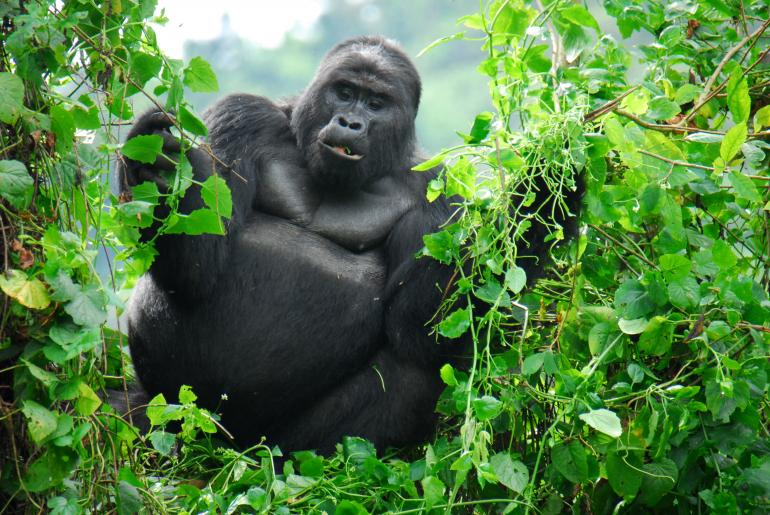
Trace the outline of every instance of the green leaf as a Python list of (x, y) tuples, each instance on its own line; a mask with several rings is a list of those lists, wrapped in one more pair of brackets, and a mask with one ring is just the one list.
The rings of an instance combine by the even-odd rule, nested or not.
[(594, 29), (598, 35), (601, 31), (601, 30), (594, 16), (584, 7), (578, 4), (569, 4), (569, 7), (567, 7), (558, 11), (561, 17), (576, 24)]
[(579, 415), (579, 418), (591, 427), (602, 433), (606, 434), (617, 439), (622, 433), (622, 428), (620, 420), (614, 412), (603, 408), (601, 409), (596, 409)]
[(448, 338), (458, 338), (467, 331), (470, 326), (470, 308), (466, 308), (464, 309), (457, 309), (441, 321), (438, 327), (438, 330), (441, 335)]
[(50, 113), (51, 119), (51, 128), (56, 137), (56, 148), (59, 153), (64, 153), (72, 149), (76, 127), (75, 122), (71, 113), (61, 105), (57, 105), (52, 108)]
[(369, 513), (364, 506), (357, 502), (348, 500), (342, 500), (335, 508), (334, 515), (369, 515)]
[(762, 198), (757, 188), (752, 179), (744, 175), (738, 171), (731, 171), (728, 176), (731, 185), (736, 196), (751, 202), (761, 202)]
[(765, 127), (770, 127), (770, 105), (768, 105), (763, 107), (756, 112), (754, 116), (754, 131), (758, 132)]
[(163, 455), (169, 455), (174, 445), (176, 438), (175, 434), (158, 430), (149, 434), (149, 438), (154, 448)]
[(198, 398), (189, 385), (182, 385), (179, 390), (178, 397), (180, 404), (194, 404)]
[(33, 309), (43, 309), (49, 306), (50, 300), (46, 287), (42, 282), (35, 278), (28, 278), (26, 274), (19, 270), (9, 270), (8, 275), (0, 273), (0, 288), (5, 294), (14, 299), (24, 306)]
[(529, 473), (527, 468), (521, 461), (513, 460), (510, 454), (506, 452), (502, 452), (494, 455), (489, 462), (493, 471), (497, 477), (500, 483), (516, 493), (522, 493), (526, 487), (529, 481)]
[(426, 509), (430, 510), (433, 506), (442, 502), (444, 498), (445, 485), (440, 479), (434, 476), (427, 476), (420, 481), (423, 489), (426, 506)]
[(492, 120), (494, 116), (491, 112), (482, 112), (476, 116), (470, 132), (470, 137), (465, 143), (473, 144), (481, 142), (488, 135)]
[(187, 215), (176, 213), (171, 215), (168, 220), (169, 225), (165, 232), (168, 234), (185, 234), (192, 235), (209, 234), (224, 235), (225, 233), (221, 219), (216, 212), (209, 209), (200, 208)]
[(565, 478), (574, 483), (582, 483), (588, 481), (589, 475), (587, 456), (586, 450), (576, 439), (567, 444), (559, 444), (553, 447), (551, 453), (552, 461), (555, 467)]
[(729, 163), (737, 154), (740, 150), (747, 137), (747, 128), (745, 123), (739, 123), (728, 130), (721, 144), (720, 151), (720, 155), (725, 163)]
[(217, 78), (210, 65), (206, 60), (199, 56), (191, 59), (188, 65), (183, 71), (183, 82), (192, 92), (216, 92), (219, 88)]
[(643, 318), (651, 312), (655, 305), (645, 286), (637, 280), (627, 280), (617, 289), (615, 297), (615, 305), (620, 311), (620, 315), (624, 318), (631, 320), (632, 319)]
[(201, 136), (205, 136), (208, 134), (208, 130), (206, 126), (199, 116), (185, 106), (183, 105), (179, 107), (178, 119), (183, 129), (195, 135)]
[(136, 51), (130, 54), (130, 59), (131, 75), (135, 82), (141, 87), (145, 85), (149, 80), (157, 76), (162, 67), (162, 61), (160, 57)]
[(545, 353), (537, 353), (529, 356), (524, 360), (522, 367), (522, 374), (529, 376), (537, 372), (543, 366), (545, 355)]
[(666, 254), (661, 256), (659, 260), (661, 271), (665, 279), (668, 280), (678, 279), (686, 276), (689, 274), (693, 264), (684, 256), (680, 254)]
[(642, 504), (652, 507), (656, 505), (666, 494), (672, 490), (678, 479), (678, 470), (677, 465), (670, 459), (666, 458), (662, 458), (655, 462), (645, 464), (641, 467), (644, 472), (640, 491), (639, 500)]
[(736, 66), (728, 80), (727, 89), (727, 104), (735, 123), (746, 123), (749, 117), (751, 108), (751, 100), (749, 94), (748, 83), (743, 71), (740, 66)]
[(142, 135), (133, 137), (124, 143), (121, 149), (121, 153), (126, 157), (135, 161), (147, 164), (153, 164), (158, 156), (162, 153), (163, 145), (163, 139), (158, 135)]
[(32, 195), (34, 183), (33, 179), (22, 162), (14, 160), (0, 160), (0, 195), (18, 209), (24, 208)]
[(23, 102), (24, 98), (24, 86), (23, 82), (19, 77), (12, 73), (4, 72), (0, 72), (0, 122), (11, 124), (16, 122), (24, 108)]
[(440, 370), (440, 376), (442, 380), (446, 385), (451, 386), (457, 386), (458, 382), (455, 376), (453, 367), (449, 364), (444, 364)]
[(523, 269), (517, 266), (513, 266), (506, 271), (504, 282), (506, 287), (516, 294), (523, 290), (526, 285), (527, 278), (526, 273)]
[(27, 420), (27, 425), (30, 436), (34, 442), (39, 443), (56, 430), (57, 426), (57, 415), (41, 405), (31, 400), (25, 400), (22, 404), (22, 410)]
[(431, 158), (411, 168), (414, 171), (426, 171), (431, 169), (441, 164), (446, 156), (446, 152), (442, 152), (437, 154)]
[(78, 386), (78, 391), (79, 395), (75, 403), (75, 408), (78, 414), (85, 416), (88, 416), (94, 413), (102, 403), (101, 399), (96, 394), (85, 382), (80, 382)]
[(667, 318), (660, 316), (651, 318), (644, 331), (639, 337), (638, 346), (641, 351), (656, 356), (664, 355), (671, 348), (673, 337), (674, 326)]
[(683, 84), (677, 91), (675, 95), (675, 102), (680, 105), (693, 101), (699, 97), (702, 91), (702, 87), (692, 84)]
[(668, 291), (670, 302), (675, 306), (686, 310), (696, 308), (700, 300), (700, 288), (696, 279), (690, 276), (686, 276), (673, 280), (668, 283)]
[(643, 476), (639, 469), (641, 465), (635, 457), (631, 454), (624, 456), (617, 452), (613, 452), (607, 454), (606, 463), (606, 468), (607, 478), (611, 486), (616, 493), (621, 496), (628, 499), (633, 498), (637, 493), (642, 484)]
[(724, 140), (724, 136), (720, 134), (707, 133), (703, 132), (696, 132), (688, 134), (684, 139), (689, 142), (694, 142), (707, 144), (711, 144), (720, 143)]
[(681, 112), (680, 105), (675, 102), (668, 99), (668, 97), (660, 96), (652, 99), (650, 103), (649, 110), (647, 116), (655, 120), (669, 120)]
[(618, 321), (618, 326), (624, 334), (634, 335), (642, 333), (645, 329), (648, 324), (647, 319), (643, 318), (628, 320), (624, 318), (620, 318)]
[(81, 289), (79, 287), (77, 292), (74, 296), (71, 301), (64, 305), (64, 309), (72, 318), (75, 323), (82, 326), (99, 326), (106, 322), (107, 318), (106, 308), (107, 304), (107, 299), (103, 291), (99, 289), (96, 285), (89, 285)]
[(478, 420), (483, 421), (490, 420), (496, 417), (502, 411), (503, 403), (494, 397), (489, 395), (485, 395), (480, 398), (472, 400), (472, 406)]
[(232, 201), (231, 192), (226, 182), (220, 176), (212, 175), (206, 179), (202, 185), (201, 194), (204, 202), (208, 207), (222, 216), (229, 219), (232, 215)]
[(715, 241), (712, 247), (712, 255), (713, 261), (720, 269), (724, 271), (732, 269), (737, 263), (737, 258), (730, 245), (729, 245), (720, 239)]

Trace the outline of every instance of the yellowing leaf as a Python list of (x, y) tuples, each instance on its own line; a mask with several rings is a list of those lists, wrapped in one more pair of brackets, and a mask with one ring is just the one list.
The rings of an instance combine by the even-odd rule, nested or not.
[(29, 278), (22, 272), (18, 270), (11, 270), (9, 277), (0, 276), (0, 288), (5, 294), (14, 299), (24, 306), (33, 309), (43, 309), (49, 306), (50, 300), (46, 287), (42, 282), (35, 278)]

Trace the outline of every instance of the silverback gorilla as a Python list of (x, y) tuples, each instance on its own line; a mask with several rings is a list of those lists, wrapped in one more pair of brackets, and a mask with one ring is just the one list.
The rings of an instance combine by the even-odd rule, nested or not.
[[(420, 77), (410, 59), (391, 41), (377, 37), (355, 37), (336, 46), (324, 58), (311, 85), (296, 99), (282, 104), (244, 93), (228, 96), (208, 110), (204, 116), (216, 165), (207, 153), (197, 148), (187, 154), (198, 182), (217, 171), (228, 183), (233, 193), (233, 215), (225, 236), (161, 235), (156, 241), (158, 257), (136, 288), (129, 312), (129, 344), (137, 374), (146, 393), (175, 399), (181, 384), (192, 385), (201, 405), (222, 414), (222, 423), (242, 446), (253, 444), (263, 436), (286, 451), (313, 448), (329, 453), (345, 434), (369, 438), (379, 448), (415, 443), (427, 437), (435, 424), (434, 406), (442, 388), (437, 369), (458, 351), (457, 341), (439, 345), (426, 326), (439, 305), (453, 270), (430, 259), (415, 259), (425, 233), (435, 232), (450, 216), (449, 202), (443, 198), (428, 204), (424, 193), (433, 173), (414, 173), (409, 170), (422, 159), (417, 153), (414, 124), (421, 93)], [(169, 132), (171, 121), (157, 110), (139, 118), (129, 136), (156, 134), (164, 138), (164, 154), (179, 153), (179, 143)], [(164, 187), (161, 173), (170, 163), (162, 158), (150, 166), (124, 158), (120, 168), (122, 190), (149, 179)], [(193, 185), (179, 204), (183, 214), (202, 206), (200, 191)]]

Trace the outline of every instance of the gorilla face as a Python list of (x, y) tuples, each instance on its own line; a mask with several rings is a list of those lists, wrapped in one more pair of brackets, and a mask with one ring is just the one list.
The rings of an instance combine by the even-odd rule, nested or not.
[(357, 188), (371, 180), (409, 166), (409, 160), (414, 150), (415, 127), (414, 122), (420, 97), (420, 82), (416, 71), (407, 57), (395, 46), (382, 38), (362, 37), (347, 42), (332, 49), (323, 60), (314, 80), (298, 101), (292, 113), (292, 128), (310, 171), (320, 183), (336, 188)]

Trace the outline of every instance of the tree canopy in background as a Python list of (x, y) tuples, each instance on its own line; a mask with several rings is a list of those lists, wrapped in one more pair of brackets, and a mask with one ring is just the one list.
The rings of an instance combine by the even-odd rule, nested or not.
[[(468, 8), (455, 26), (452, 13), (422, 4), (377, 4), (397, 37), (414, 53), (428, 29), (443, 37), (426, 54), (447, 65), (424, 69), (427, 91), (431, 75), (483, 90), (487, 105), (456, 125), (440, 127), (452, 142), (413, 172), (444, 163), (441, 175), (429, 184), (426, 196), (456, 195), (459, 219), (425, 238), (421, 257), (458, 265), (454, 291), (437, 316), (435, 330), (447, 339), (471, 334), (474, 360), (465, 370), (445, 365), (440, 374), (447, 387), (436, 408), (445, 416), (433, 441), (414, 449), (377, 449), (360, 438), (345, 438), (330, 458), (306, 451), (286, 456), (266, 442), (250, 449), (232, 449), (216, 416), (196, 406), (196, 393), (184, 386), (175, 405), (156, 397), (147, 410), (152, 430), (143, 435), (102, 400), (106, 388), (123, 389), (133, 376), (122, 327), (105, 325), (109, 314), (122, 312), (135, 280), (150, 266), (156, 252), (152, 241), (140, 242), (139, 230), (151, 224), (159, 201), (172, 208), (159, 233), (222, 234), (231, 196), (217, 176), (203, 183), (205, 207), (184, 216), (173, 209), (192, 182), (190, 164), (182, 157), (166, 194), (147, 182), (120, 199), (111, 192), (110, 176), (119, 152), (137, 160), (154, 161), (161, 143), (152, 136), (123, 141), (124, 130), (144, 103), (175, 112), (182, 145), (202, 145), (207, 131), (197, 113), (205, 101), (187, 94), (213, 94), (225, 84), (271, 95), (302, 86), (327, 45), (289, 39), (281, 50), (260, 52), (249, 66), (216, 74), (205, 58), (168, 59), (158, 47), (150, 21), (157, 10), (155, 0), (39, 0), (0, 3), (0, 224), (3, 274), (0, 278), (0, 511), (38, 513), (435, 513), (765, 513), (770, 505), (770, 441), (768, 391), (770, 331), (770, 38), (769, 0), (606, 0), (600, 12), (575, 1), (493, 0)], [(553, 243), (555, 265), (529, 289), (520, 261), (528, 252), (523, 230), (533, 225)], [(330, 44), (350, 34), (365, 3), (339, 3), (322, 19), (316, 37)], [(576, 240), (563, 242), (566, 229), (553, 221), (582, 181), (585, 191)], [(467, 90), (437, 104), (449, 113), (467, 104)], [(599, 26), (612, 17), (621, 35), (609, 38)], [(536, 206), (534, 188), (546, 188), (552, 201)], [(445, 75), (440, 70), (468, 58), (473, 64)], [(111, 256), (105, 276), (97, 274), (96, 259)], [(637, 63), (626, 38), (641, 36)], [(282, 68), (280, 85), (266, 82), (278, 65)], [(487, 85), (473, 86), (477, 71)]]

